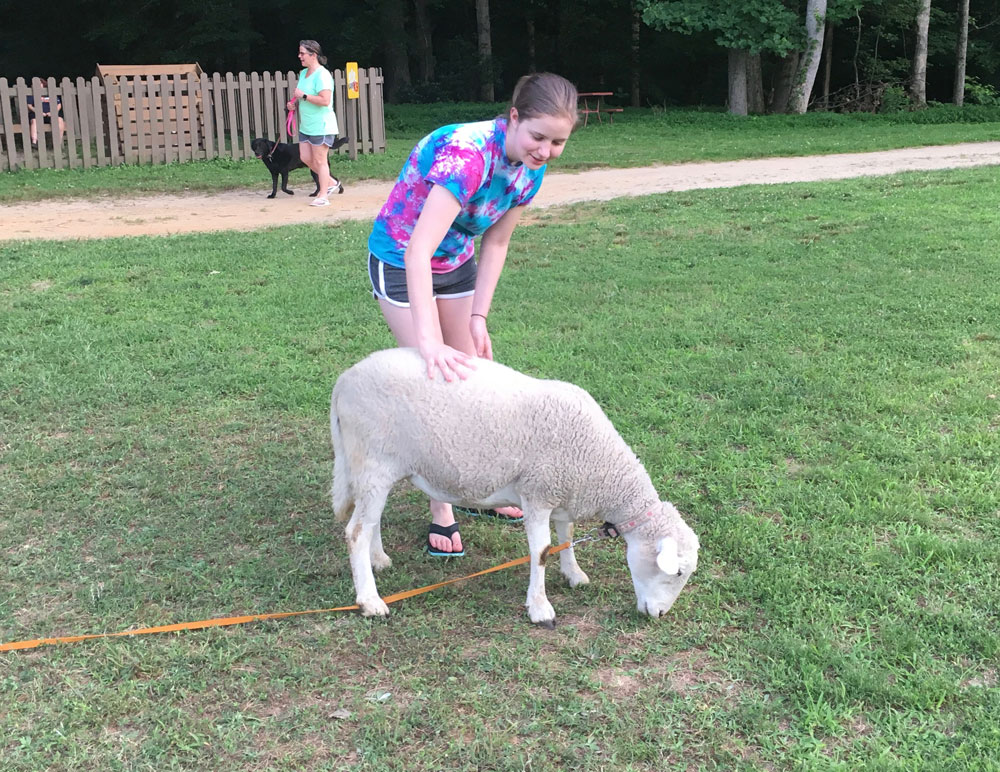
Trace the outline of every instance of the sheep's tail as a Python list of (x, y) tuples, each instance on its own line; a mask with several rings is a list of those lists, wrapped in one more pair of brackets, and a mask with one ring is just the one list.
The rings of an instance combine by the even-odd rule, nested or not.
[(331, 494), (333, 507), (336, 519), (341, 522), (346, 521), (350, 516), (354, 506), (354, 499), (351, 481), (351, 473), (340, 427), (339, 417), (336, 410), (336, 394), (334, 393), (331, 409), (331, 436), (334, 454), (334, 461), (333, 478)]

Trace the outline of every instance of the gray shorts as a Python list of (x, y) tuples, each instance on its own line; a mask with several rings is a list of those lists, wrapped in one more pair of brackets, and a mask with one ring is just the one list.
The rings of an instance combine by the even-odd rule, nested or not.
[[(374, 298), (382, 299), (397, 307), (410, 307), (407, 291), (405, 269), (386, 263), (370, 253), (368, 261), (368, 270)], [(452, 272), (432, 274), (433, 298), (453, 299), (474, 295), (477, 270), (475, 259), (470, 259)]]
[(299, 141), (307, 143), (314, 146), (323, 146), (332, 147), (335, 141), (336, 135), (308, 135), (299, 133)]

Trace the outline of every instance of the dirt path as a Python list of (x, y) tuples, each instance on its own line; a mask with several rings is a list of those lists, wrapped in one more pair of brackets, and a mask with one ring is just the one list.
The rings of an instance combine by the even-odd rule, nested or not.
[[(384, 182), (347, 183), (345, 194), (332, 198), (330, 208), (307, 207), (306, 187), (301, 185), (297, 195), (266, 199), (269, 183), (265, 169), (261, 168), (261, 189), (205, 195), (172, 195), (125, 198), (74, 199), (0, 206), (0, 240), (98, 238), (228, 230), (245, 230), (287, 224), (348, 219), (372, 219), (386, 199), (391, 184)], [(837, 179), (890, 174), (902, 171), (1000, 165), (1000, 141), (862, 153), (685, 164), (627, 169), (602, 169), (573, 174), (549, 173), (533, 206), (545, 207), (578, 202), (692, 189)]]

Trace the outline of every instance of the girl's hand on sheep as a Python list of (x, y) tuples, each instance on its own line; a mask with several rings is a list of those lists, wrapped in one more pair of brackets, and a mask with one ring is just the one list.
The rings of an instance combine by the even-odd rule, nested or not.
[(464, 380), (476, 368), (473, 359), (470, 355), (439, 342), (421, 345), (419, 349), (426, 363), (428, 378), (433, 380), (435, 373), (435, 369), (440, 370), (446, 382), (452, 382), (457, 377)]
[(477, 314), (471, 317), (470, 324), (470, 329), (475, 351), (477, 356), (484, 359), (493, 360), (493, 356), (491, 340), (487, 329), (485, 317)]

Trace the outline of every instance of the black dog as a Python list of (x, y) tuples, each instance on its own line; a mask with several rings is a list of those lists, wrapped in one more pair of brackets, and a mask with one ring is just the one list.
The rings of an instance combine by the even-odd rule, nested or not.
[[(289, 171), (305, 166), (300, 157), (298, 143), (277, 143), (261, 138), (257, 138), (251, 141), (251, 147), (255, 154), (265, 165), (272, 175), (272, 191), (268, 198), (272, 198), (276, 196), (279, 174), (281, 178), (281, 190), (287, 194), (293, 195), (294, 191), (288, 190), (287, 185)], [(315, 172), (310, 172), (317, 188), (309, 196), (314, 197), (319, 193), (318, 177)], [(345, 136), (335, 141), (332, 149), (336, 149), (349, 141)], [(331, 175), (339, 188), (339, 192), (343, 192), (343, 188), (337, 179)]]

